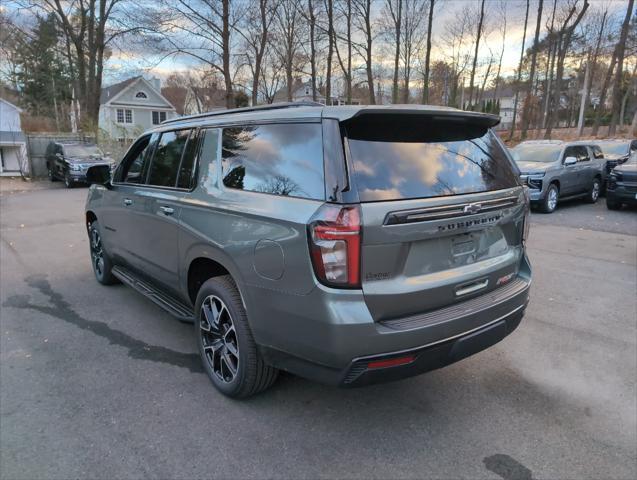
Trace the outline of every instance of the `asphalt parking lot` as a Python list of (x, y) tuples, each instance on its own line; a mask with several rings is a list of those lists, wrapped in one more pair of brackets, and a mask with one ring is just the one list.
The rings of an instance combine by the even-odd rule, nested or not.
[(569, 202), (552, 215), (533, 214), (529, 253), (535, 272), (531, 302), (520, 328), (495, 347), (446, 368), (400, 382), (342, 391), (284, 374), (270, 391), (246, 401), (232, 401), (217, 393), (206, 378), (195, 353), (192, 326), (177, 321), (131, 289), (122, 286), (102, 287), (93, 279), (83, 221), (86, 188), (66, 190), (57, 185), (39, 184), (26, 191), (4, 188), (0, 200), (0, 479), (105, 478), (487, 478), (496, 479), (637, 478), (637, 210), (607, 211), (602, 200), (596, 205)]

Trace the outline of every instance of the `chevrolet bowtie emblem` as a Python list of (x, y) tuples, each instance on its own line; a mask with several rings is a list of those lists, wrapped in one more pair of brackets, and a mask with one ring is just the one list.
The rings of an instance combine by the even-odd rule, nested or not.
[(473, 203), (464, 206), (463, 213), (468, 214), (473, 214), (477, 213), (481, 211), (481, 204), (477, 203)]

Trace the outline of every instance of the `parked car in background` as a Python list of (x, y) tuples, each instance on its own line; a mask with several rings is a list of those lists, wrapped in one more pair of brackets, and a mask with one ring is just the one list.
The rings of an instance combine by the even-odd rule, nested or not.
[(519, 144), (510, 151), (520, 171), (520, 176), (523, 182), (529, 186), (531, 203), (538, 205), (541, 210), (546, 213), (552, 213), (557, 207), (559, 201), (572, 198), (582, 198), (591, 203), (595, 203), (598, 199), (602, 188), (605, 175), (603, 160), (592, 143), (553, 141), (526, 141)]
[(612, 170), (609, 176), (606, 200), (607, 209), (615, 210), (620, 209), (623, 204), (637, 206), (637, 150), (630, 155), (628, 160), (617, 166)]
[(608, 175), (614, 167), (627, 161), (631, 153), (637, 151), (637, 140), (625, 139), (609, 139), (607, 140), (597, 141), (594, 143), (602, 149), (606, 164), (605, 168)]
[(112, 168), (115, 164), (108, 154), (104, 154), (95, 144), (77, 143), (50, 142), (45, 153), (48, 176), (51, 181), (62, 180), (67, 188), (70, 188), (76, 184), (81, 183), (86, 183), (86, 172), (91, 166), (102, 165), (107, 165)]
[(439, 107), (409, 106), (332, 106), (294, 104), (272, 105), (171, 119), (138, 138), (113, 174), (103, 166), (89, 169), (90, 188), (86, 205), (86, 220), (95, 279), (104, 284), (122, 281), (181, 319), (194, 321), (193, 334), (207, 375), (218, 390), (232, 397), (248, 397), (274, 384), (279, 368), (324, 383), (347, 387), (403, 378), (453, 363), (499, 342), (519, 325), (528, 302), (532, 272), (524, 249), (529, 224), (527, 191), (519, 181), (514, 163), (492, 128), (500, 121), (496, 116)]

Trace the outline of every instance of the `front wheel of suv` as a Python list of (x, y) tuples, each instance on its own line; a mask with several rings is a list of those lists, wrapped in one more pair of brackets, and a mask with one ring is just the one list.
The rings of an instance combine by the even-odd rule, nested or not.
[(105, 285), (111, 285), (119, 282), (112, 272), (113, 265), (103, 246), (100, 226), (96, 220), (89, 224), (88, 230), (89, 234), (90, 250), (92, 267), (96, 278), (99, 283)]
[(601, 190), (601, 180), (596, 176), (593, 180), (591, 187), (586, 198), (588, 203), (596, 203), (599, 197)]
[(612, 210), (617, 210), (621, 209), (621, 203), (617, 202), (616, 200), (612, 199), (607, 196), (606, 199), (606, 203), (607, 209)]
[(278, 370), (266, 364), (258, 350), (249, 327), (247, 316), (239, 291), (229, 275), (212, 278), (203, 283), (198, 293), (195, 305), (195, 332), (198, 348), (205, 370), (213, 384), (220, 392), (230, 397), (239, 398), (248, 397), (266, 389), (274, 383), (278, 375)]
[(558, 201), (559, 193), (559, 189), (555, 183), (549, 185), (548, 189), (544, 198), (540, 204), (540, 208), (542, 212), (547, 213), (552, 213), (556, 209)]

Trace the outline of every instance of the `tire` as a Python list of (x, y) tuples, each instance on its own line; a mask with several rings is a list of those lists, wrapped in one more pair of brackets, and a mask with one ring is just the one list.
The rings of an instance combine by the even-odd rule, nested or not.
[(47, 174), (50, 182), (56, 182), (57, 180), (55, 176), (53, 171), (52, 171), (51, 167), (47, 167)]
[(546, 194), (544, 198), (540, 203), (540, 210), (544, 213), (553, 213), (556, 209), (559, 197), (559, 189), (556, 184), (551, 183), (548, 188)]
[(203, 283), (198, 293), (195, 305), (195, 320), (194, 331), (198, 348), (205, 370), (214, 386), (224, 395), (234, 398), (245, 398), (256, 394), (270, 387), (278, 378), (278, 370), (266, 364), (259, 352), (249, 327), (247, 315), (239, 292), (233, 280), (229, 275), (212, 278)]
[(72, 188), (73, 188), (73, 184), (67, 172), (64, 177), (64, 181), (65, 187), (69, 189)]
[(88, 226), (90, 252), (91, 256), (91, 262), (93, 271), (98, 282), (103, 285), (111, 285), (119, 283), (119, 281), (112, 273), (113, 264), (103, 247), (100, 226), (97, 220), (95, 220)]
[(602, 186), (600, 178), (596, 177), (593, 180), (591, 187), (586, 197), (587, 202), (592, 204), (596, 203), (599, 198), (601, 191)]
[(621, 203), (618, 202), (612, 199), (607, 196), (606, 199), (606, 203), (607, 209), (612, 210), (617, 210), (621, 209)]

